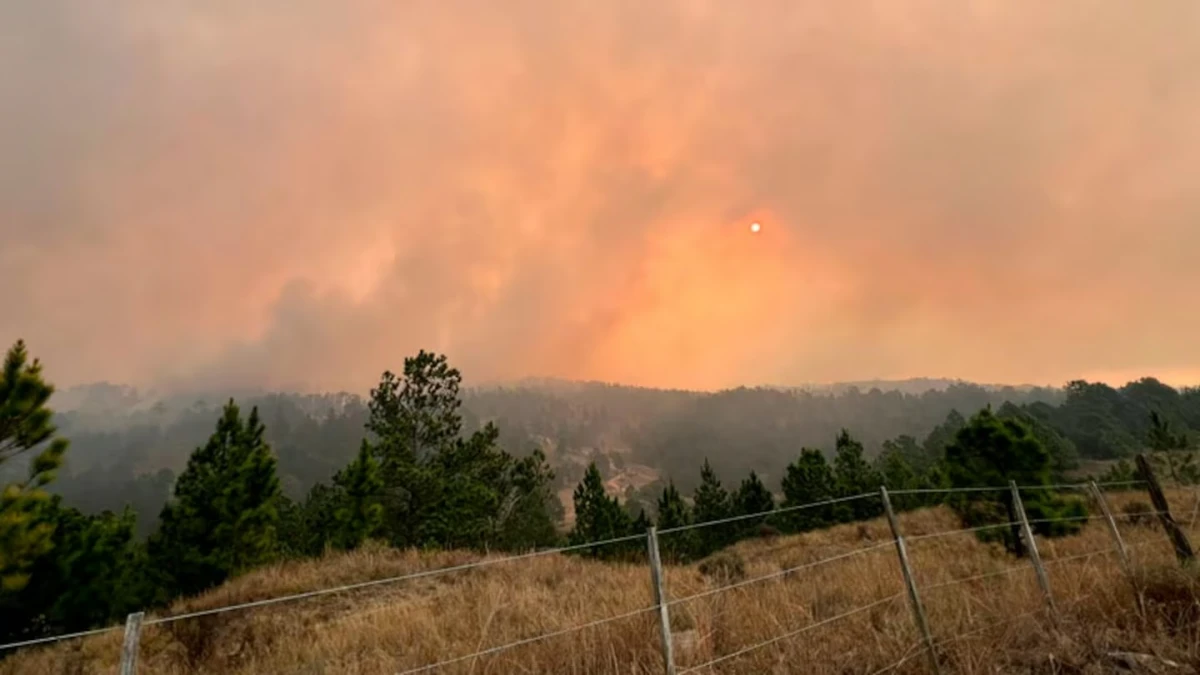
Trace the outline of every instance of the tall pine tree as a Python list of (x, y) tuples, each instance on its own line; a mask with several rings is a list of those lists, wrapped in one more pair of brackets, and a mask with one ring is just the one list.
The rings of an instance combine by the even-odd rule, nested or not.
[(151, 557), (157, 570), (164, 575), (164, 590), (172, 594), (192, 594), (216, 585), (230, 577), (273, 559), (277, 552), (277, 529), (279, 522), (280, 485), (276, 473), (276, 460), (263, 438), (264, 428), (259, 419), (256, 407), (245, 421), (232, 398), (224, 408), (215, 431), (206, 444), (195, 450), (175, 486), (174, 497), (164, 508), (160, 520), (160, 528), (150, 540)]
[(745, 515), (764, 514), (759, 518), (750, 518), (737, 521), (739, 536), (746, 536), (756, 531), (773, 518), (772, 514), (775, 509), (775, 497), (754, 471), (750, 471), (750, 476), (742, 479), (742, 484), (738, 485), (738, 491), (733, 493), (733, 515)]
[[(574, 493), (575, 525), (569, 536), (569, 543), (574, 546), (626, 536), (632, 533), (632, 521), (617, 499), (608, 496), (603, 481), (596, 464), (592, 462)], [(584, 553), (593, 557), (609, 558), (621, 556), (627, 547), (608, 545), (584, 549)]]
[[(657, 526), (659, 530), (671, 530), (691, 525), (693, 521), (691, 511), (672, 481), (668, 482), (659, 498), (657, 506), (658, 514)], [(681, 562), (691, 559), (697, 548), (697, 534), (695, 529), (684, 529), (660, 534), (659, 541), (663, 558), (673, 562)]]
[(836, 452), (833, 464), (838, 496), (847, 497), (863, 494), (871, 496), (847, 502), (845, 506), (845, 510), (850, 520), (867, 520), (883, 514), (882, 501), (876, 497), (883, 479), (865, 459), (863, 445), (852, 437), (847, 430), (843, 428), (836, 440)]
[(782, 485), (784, 496), (783, 509), (794, 509), (780, 515), (784, 528), (792, 532), (801, 532), (830, 526), (843, 518), (844, 509), (839, 510), (840, 504), (801, 508), (806, 505), (828, 500), (836, 496), (836, 483), (833, 471), (820, 450), (803, 448), (799, 458), (788, 466)]
[(359, 453), (351, 463), (333, 477), (333, 482), (338, 491), (335, 519), (337, 525), (336, 546), (347, 550), (357, 548), (363, 541), (376, 535), (381, 528), (383, 508), (381, 502), (383, 483), (368, 441), (364, 439), (360, 446)]
[[(697, 525), (726, 519), (733, 515), (733, 505), (730, 495), (720, 482), (706, 458), (701, 471), (701, 483), (694, 493), (693, 502), (694, 518)], [(696, 530), (698, 556), (705, 556), (730, 544), (736, 539), (737, 525), (733, 523), (703, 526)]]
[(52, 421), (53, 412), (46, 406), (55, 389), (43, 379), (41, 363), (35, 359), (30, 363), (24, 342), (19, 340), (7, 352), (0, 378), (0, 466), (44, 444), (48, 444), (29, 460), (26, 479), (0, 487), (0, 590), (13, 591), (23, 588), (29, 582), (29, 570), (36, 560), (50, 551), (53, 545), (55, 522), (43, 516), (50, 497), (42, 487), (53, 480), (56, 471), (60, 466), (69, 442), (55, 436), (57, 430)]

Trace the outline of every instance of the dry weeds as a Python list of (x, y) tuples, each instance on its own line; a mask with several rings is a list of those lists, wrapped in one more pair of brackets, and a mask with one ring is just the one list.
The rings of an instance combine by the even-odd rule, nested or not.
[[(145, 628), (138, 673), (170, 675), (197, 672), (231, 675), (268, 674), (389, 674), (618, 615), (651, 607), (649, 575), (645, 565), (614, 565), (552, 555), (468, 571)], [(949, 510), (933, 509), (904, 514), (900, 518), (945, 673), (1124, 673), (1120, 659), (1171, 672), (1196, 672), (1200, 659), (1200, 579), (1180, 569), (1159, 526), (1120, 523), (1134, 560), (1144, 611), (1120, 567), (1107, 528), (1093, 520), (1078, 536), (1039, 542), (1060, 616), (1052, 619), (1029, 564), (967, 534), (922, 538), (961, 527)], [(670, 607), (680, 671), (791, 632), (805, 631), (696, 673), (876, 673), (906, 658), (892, 673), (924, 673), (929, 668), (903, 590), (896, 554), (884, 520), (795, 536), (742, 542), (718, 565), (669, 567), (666, 582), (672, 599), (705, 594)], [(662, 673), (656, 615), (647, 610), (632, 617), (461, 662), (433, 672), (481, 675), (520, 673)], [(203, 596), (174, 606), (171, 613), (182, 613), (466, 562), (470, 554), (401, 552), (372, 547), (358, 552), (258, 570)], [(115, 673), (121, 639), (118, 632), (22, 653), (0, 663), (0, 674)], [(1178, 491), (1171, 496), (1178, 518), (1192, 513), (1193, 493)], [(823, 565), (783, 572), (867, 546), (873, 550)], [(1115, 512), (1143, 494), (1111, 494)], [(836, 617), (879, 600), (877, 606), (841, 619)], [(729, 591), (707, 594), (720, 586), (743, 584)], [(777, 575), (768, 581), (745, 583), (763, 575)], [(1150, 656), (1114, 657), (1117, 651)]]

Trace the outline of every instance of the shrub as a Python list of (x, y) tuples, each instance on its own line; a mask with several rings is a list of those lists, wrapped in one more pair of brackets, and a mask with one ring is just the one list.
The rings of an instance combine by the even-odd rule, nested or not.
[(1123, 506), (1121, 510), (1128, 522), (1133, 525), (1142, 526), (1153, 526), (1155, 519), (1154, 510), (1152, 506), (1144, 502), (1138, 501), (1134, 501)]
[(737, 552), (731, 551), (723, 551), (707, 558), (699, 564), (698, 569), (702, 575), (723, 583), (727, 583), (741, 580), (745, 578), (745, 562)]

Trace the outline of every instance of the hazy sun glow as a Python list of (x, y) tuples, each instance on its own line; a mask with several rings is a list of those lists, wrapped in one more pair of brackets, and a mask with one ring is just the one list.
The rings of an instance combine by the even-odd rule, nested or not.
[(750, 225), (751, 232), (756, 233), (760, 232), (762, 228), (761, 223), (755, 222)]

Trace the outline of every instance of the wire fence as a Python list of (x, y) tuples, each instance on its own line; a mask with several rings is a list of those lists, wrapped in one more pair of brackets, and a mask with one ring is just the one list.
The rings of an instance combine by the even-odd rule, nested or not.
[[(655, 612), (659, 613), (666, 672), (682, 675), (708, 669), (831, 624), (881, 607), (908, 596), (914, 619), (924, 638), (915, 652), (911, 648), (894, 663), (877, 672), (892, 671), (925, 651), (935, 656), (939, 648), (968, 634), (943, 637), (935, 641), (927, 626), (921, 593), (1034, 570), (1044, 582), (1045, 568), (1117, 553), (1124, 557), (1127, 551), (1149, 542), (1126, 547), (1114, 522), (1163, 514), (1164, 510), (1114, 515), (1104, 505), (1104, 515), (1112, 523), (1113, 547), (1041, 560), (1034, 546), (1033, 565), (1020, 565), (922, 585), (914, 580), (905, 544), (1000, 529), (1020, 529), (1024, 539), (1032, 534), (1031, 526), (1058, 523), (1078, 523), (1098, 516), (1070, 516), (1028, 520), (1022, 507), (1017, 520), (904, 537), (898, 526), (887, 495), (900, 495), (1069, 490), (1090, 490), (1094, 497), (1104, 501), (1102, 489), (1144, 484), (1143, 480), (1126, 482), (912, 489), (858, 494), (710, 521), (591, 542), (500, 557), (489, 557), (463, 564), (191, 612), (148, 618), (143, 622), (140, 613), (126, 625), (126, 652), (131, 639), (135, 658), (140, 627), (158, 625), (250, 609), (473, 570), (545, 556), (565, 554), (638, 541), (646, 541), (654, 587), (659, 594), (653, 605), (539, 634), (401, 671), (398, 675), (430, 672), (499, 655), (503, 652)], [(663, 570), (659, 562), (657, 536), (867, 499), (882, 499), (892, 528), (893, 538), (746, 579), (673, 598), (665, 594)], [(680, 605), (798, 574), (891, 547), (896, 547), (905, 588), (841, 612), (678, 670), (673, 662), (670, 611)], [(121, 630), (121, 625), (0, 645), (0, 653), (20, 648), (89, 637)], [(1048, 587), (1044, 585), (1049, 606), (1026, 614), (1056, 611)], [(1023, 618), (1019, 614), (982, 630)]]

